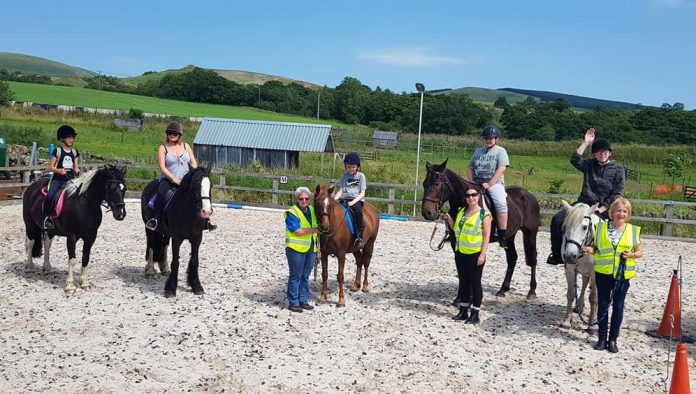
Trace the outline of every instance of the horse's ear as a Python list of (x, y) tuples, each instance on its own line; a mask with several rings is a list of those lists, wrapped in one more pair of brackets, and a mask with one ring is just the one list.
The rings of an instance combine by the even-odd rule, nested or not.
[(591, 205), (590, 212), (594, 213), (598, 208), (599, 207), (599, 203), (595, 203), (592, 207)]
[(448, 161), (448, 158), (446, 158), (444, 162), (440, 165), (442, 169), (445, 169)]
[(570, 210), (571, 206), (566, 200), (562, 200), (563, 207), (566, 211)]
[(127, 166), (123, 165), (125, 166), (120, 167), (119, 170), (124, 178), (125, 178), (127, 171)]
[(206, 175), (208, 175), (209, 176), (211, 171), (212, 165), (212, 163), (210, 162), (208, 162), (205, 169), (206, 171)]
[(331, 185), (327, 190), (327, 191), (329, 195), (333, 194), (335, 187), (335, 185)]
[(321, 189), (321, 185), (319, 184), (318, 183), (315, 189), (315, 195), (318, 195), (320, 193)]
[(429, 161), (426, 161), (426, 169), (429, 173), (431, 171), (432, 165)]

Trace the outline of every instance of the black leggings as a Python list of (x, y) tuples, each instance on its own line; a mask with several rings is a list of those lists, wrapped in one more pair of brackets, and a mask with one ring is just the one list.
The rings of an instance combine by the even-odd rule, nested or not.
[(477, 263), (480, 252), (472, 254), (463, 254), (457, 251), (455, 254), (455, 260), (459, 281), (459, 301), (464, 304), (472, 304), (475, 308), (480, 308), (483, 294), (481, 281), (484, 265), (477, 267)]
[(364, 227), (364, 223), (362, 210), (364, 203), (363, 201), (359, 201), (350, 208), (352, 210), (355, 220), (355, 224), (357, 237), (362, 238)]

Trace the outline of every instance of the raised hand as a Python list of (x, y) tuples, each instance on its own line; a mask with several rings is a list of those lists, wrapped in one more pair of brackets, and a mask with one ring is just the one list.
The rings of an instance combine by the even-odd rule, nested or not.
[(595, 129), (591, 127), (592, 128), (587, 129), (586, 133), (584, 137), (584, 142), (587, 144), (592, 144), (595, 138)]

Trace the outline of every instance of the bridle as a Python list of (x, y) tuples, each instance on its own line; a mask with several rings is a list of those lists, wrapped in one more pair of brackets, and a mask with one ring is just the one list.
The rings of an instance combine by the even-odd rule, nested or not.
[[(109, 197), (109, 184), (111, 183), (115, 183), (124, 184), (124, 188), (125, 186), (125, 182), (121, 180), (114, 179), (110, 179), (105, 181), (105, 195), (106, 205), (102, 204), (103, 205), (107, 208), (107, 212), (111, 211), (115, 208), (118, 208), (126, 206), (125, 202), (121, 202), (117, 203), (112, 202)], [(125, 197), (125, 193), (124, 191), (124, 195)]]
[(565, 245), (570, 244), (576, 245), (580, 251), (583, 247), (587, 246), (592, 242), (593, 236), (593, 228), (591, 215), (584, 215), (583, 220), (588, 219), (588, 224), (586, 232), (585, 237), (582, 244), (577, 241), (567, 238), (564, 234), (564, 241)]
[[(322, 209), (320, 213), (317, 218), (318, 222), (321, 223), (321, 219), (325, 216), (329, 218), (329, 229), (325, 231), (321, 229), (321, 226), (319, 226), (319, 234), (326, 239), (330, 238), (337, 233), (337, 228), (331, 233), (331, 216), (328, 212), (328, 209)], [(316, 196), (314, 200), (315, 206), (315, 212), (317, 206), (316, 202), (319, 196)], [(329, 194), (326, 198), (333, 199)]]
[[(444, 204), (443, 197), (445, 189), (441, 184), (439, 188), (438, 199), (429, 198), (426, 194), (423, 199), (425, 201), (431, 202), (436, 204), (436, 210), (440, 213), (442, 213), (441, 209), (443, 204)], [(436, 176), (436, 181), (443, 183), (449, 190), (452, 195), (454, 192), (454, 188), (448, 178), (444, 172), (435, 171), (433, 174)], [(433, 184), (431, 188), (435, 185)]]

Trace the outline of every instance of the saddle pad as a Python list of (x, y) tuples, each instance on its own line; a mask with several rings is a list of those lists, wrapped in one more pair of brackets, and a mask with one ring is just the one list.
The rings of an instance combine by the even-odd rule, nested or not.
[(346, 219), (346, 223), (349, 231), (352, 236), (355, 236), (355, 230), (354, 228), (352, 215), (349, 211), (349, 209), (346, 205), (342, 204), (340, 204), (344, 212), (344, 215)]
[[(54, 198), (53, 201), (48, 201), (44, 200), (44, 204), (49, 203), (54, 203), (55, 206), (53, 211), (54, 213), (52, 217), (56, 218), (60, 217), (64, 206), (65, 192), (66, 190), (62, 189), (57, 192), (57, 198)], [(41, 189), (41, 193), (45, 198), (48, 194), (45, 186)]]

